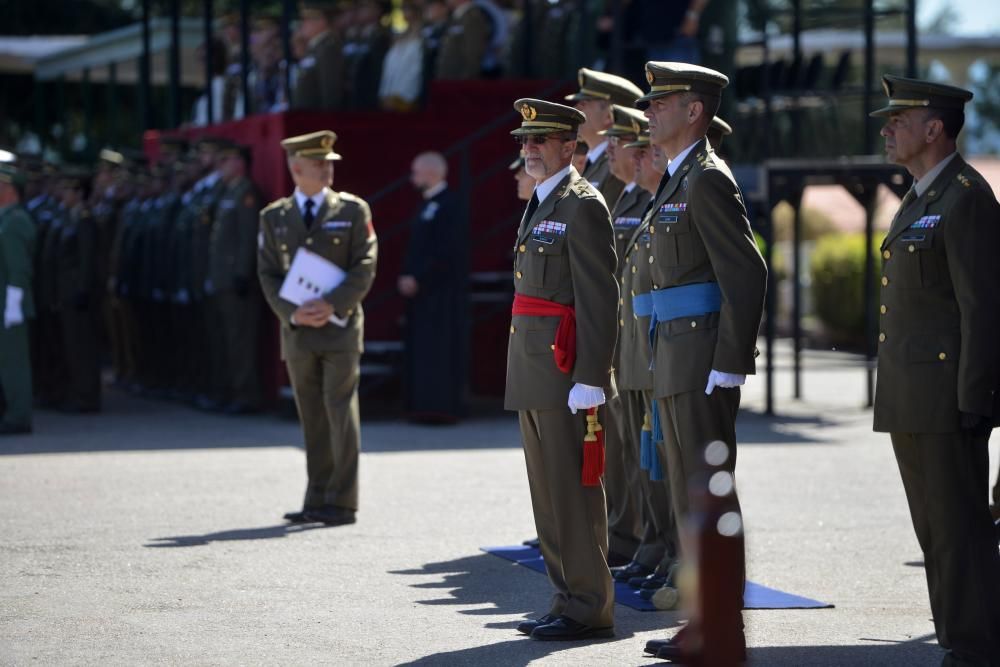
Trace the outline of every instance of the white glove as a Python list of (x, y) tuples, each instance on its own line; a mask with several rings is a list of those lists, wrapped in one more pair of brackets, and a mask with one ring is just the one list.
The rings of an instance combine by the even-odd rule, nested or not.
[(715, 387), (726, 388), (732, 388), (740, 386), (744, 384), (746, 380), (746, 376), (744, 375), (721, 372), (713, 369), (710, 373), (705, 391), (706, 395), (711, 395)]
[(603, 388), (577, 383), (570, 390), (568, 398), (568, 406), (572, 413), (576, 414), (578, 410), (586, 410), (604, 404), (606, 400)]
[(22, 307), (23, 293), (23, 289), (13, 286), (6, 286), (6, 301), (4, 315), (4, 328), (10, 328), (17, 325), (23, 324), (24, 320)]

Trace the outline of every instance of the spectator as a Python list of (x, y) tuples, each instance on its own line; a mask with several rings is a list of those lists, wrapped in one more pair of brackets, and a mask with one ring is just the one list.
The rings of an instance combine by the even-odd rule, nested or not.
[(481, 73), (488, 78), (495, 78), (501, 76), (501, 59), (509, 37), (509, 29), (507, 16), (501, 8), (492, 0), (474, 0), (476, 5), (484, 12), (490, 23), (490, 39), (481, 63)]
[(447, 0), (452, 12), (448, 27), (442, 39), (438, 56), (436, 78), (448, 80), (475, 79), (480, 77), (482, 63), (491, 39), (491, 25), (486, 12), (471, 0)]
[[(213, 39), (210, 48), (210, 53), (206, 53), (205, 43), (199, 45), (197, 52), (199, 60), (203, 65), (206, 58), (210, 58), (211, 69), (213, 74), (210, 87), (212, 98), (212, 118), (208, 114), (208, 101), (205, 93), (199, 96), (195, 103), (192, 114), (192, 125), (201, 127), (212, 123), (232, 119), (225, 115), (226, 109), (225, 105), (227, 82), (226, 47), (222, 40)], [(230, 112), (235, 113), (235, 109)]]
[(379, 90), (379, 106), (383, 109), (393, 111), (409, 111), (415, 109), (420, 96), (423, 79), (423, 54), (424, 45), (419, 10), (412, 4), (408, 4), (403, 7), (403, 15), (406, 22), (406, 29), (395, 36), (394, 40), (385, 57)]
[(302, 109), (335, 109), (342, 106), (344, 67), (342, 44), (332, 30), (334, 17), (333, 3), (316, 0), (308, 0), (301, 3), (301, 20), (299, 32), (307, 43), (307, 55), (300, 60), (296, 85), (292, 95), (291, 108)]
[(252, 67), (248, 82), (251, 98), (251, 108), (254, 113), (268, 113), (280, 110), (286, 106), (283, 93), (283, 68), (282, 47), (280, 35), (280, 25), (277, 18), (270, 16), (261, 16), (255, 20), (250, 39), (250, 54), (252, 61)]
[(437, 65), (441, 44), (448, 27), (449, 12), (446, 0), (428, 0), (423, 9), (423, 26), (421, 30), (423, 41), (423, 77), (422, 96), (426, 97), (427, 85), (429, 81), (437, 78)]
[(360, 109), (372, 109), (378, 106), (379, 88), (384, 58), (391, 42), (391, 35), (382, 24), (382, 7), (376, 0), (364, 0), (358, 4), (355, 15), (356, 19), (355, 36), (350, 53), (345, 46), (345, 100), (347, 108)]

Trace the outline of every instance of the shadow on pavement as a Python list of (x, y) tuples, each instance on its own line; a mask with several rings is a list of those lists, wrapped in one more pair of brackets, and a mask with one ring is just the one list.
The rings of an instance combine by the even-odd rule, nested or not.
[(301, 532), (330, 527), (323, 524), (311, 524), (303, 525), (284, 524), (272, 526), (254, 528), (238, 529), (202, 534), (153, 538), (143, 546), (151, 548), (186, 547), (207, 545), (213, 542), (232, 541), (255, 540), (283, 538)]
[[(525, 618), (540, 616), (547, 611), (551, 590), (548, 579), (518, 565), (485, 553), (448, 561), (429, 563), (419, 568), (391, 571), (395, 575), (442, 575), (441, 581), (414, 583), (411, 587), (429, 590), (447, 589), (447, 595), (417, 602), (423, 605), (469, 607), (455, 610), (460, 614), (482, 617), (484, 627), (509, 632), (510, 639), (480, 646), (416, 657), (406, 665), (454, 664), (459, 665), (512, 665), (523, 664), (580, 646), (580, 642), (541, 642), (517, 633), (515, 628), (521, 619), (489, 621), (489, 617), (507, 617), (520, 614)], [(641, 662), (644, 641), (632, 638), (635, 633), (662, 629), (664, 637), (669, 636), (668, 629), (678, 625), (678, 616), (672, 613), (641, 613), (616, 604), (615, 609), (616, 639), (603, 641), (631, 641), (635, 643), (636, 663)]]
[(872, 640), (860, 639), (861, 642), (876, 641), (881, 643), (844, 646), (752, 647), (749, 651), (749, 664), (771, 667), (799, 667), (805, 665), (813, 667), (877, 666), (882, 667), (930, 667), (939, 665), (945, 653), (935, 642), (932, 635), (912, 639), (904, 642), (888, 643), (893, 640), (876, 639)]

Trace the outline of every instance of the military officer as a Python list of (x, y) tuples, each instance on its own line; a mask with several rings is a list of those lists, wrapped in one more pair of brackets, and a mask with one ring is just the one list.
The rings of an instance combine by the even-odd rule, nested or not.
[(515, 297), (509, 338), (505, 408), (518, 411), (536, 528), (548, 574), (555, 591), (549, 609), (540, 619), (521, 622), (517, 630), (539, 640), (583, 639), (613, 636), (613, 585), (607, 565), (607, 520), (603, 484), (586, 474), (592, 461), (586, 454), (589, 415), (582, 414), (614, 397), (612, 362), (616, 333), (615, 313), (618, 295), (610, 215), (598, 191), (570, 165), (579, 125), (585, 120), (582, 112), (563, 105), (532, 99), (519, 99), (514, 106), (524, 121), (513, 133), (524, 145), (526, 170), (538, 183), (521, 222), (515, 248), (514, 279)]
[(708, 131), (706, 137), (711, 147), (718, 153), (724, 138), (732, 134), (732, 128), (725, 120), (715, 115), (712, 120)]
[(580, 138), (588, 145), (587, 161), (582, 175), (601, 192), (609, 208), (613, 207), (625, 184), (610, 172), (606, 153), (607, 139), (600, 134), (612, 126), (611, 105), (615, 104), (625, 107), (632, 107), (643, 92), (626, 78), (585, 68), (578, 70), (579, 91), (564, 98), (574, 103), (577, 109), (584, 113), (586, 120), (580, 127)]
[(534, 190), (534, 179), (525, 171), (524, 164), (524, 157), (519, 155), (517, 159), (508, 166), (508, 169), (513, 172), (516, 185), (516, 194), (518, 199), (526, 202), (530, 200)]
[[(705, 137), (729, 79), (712, 69), (679, 63), (649, 62), (645, 68), (651, 91), (639, 100), (649, 120), (650, 142), (660, 146), (669, 159), (668, 180), (661, 185), (647, 214), (652, 248), (649, 259), (653, 306), (651, 337), (654, 345), (654, 396), (662, 428), (673, 510), (679, 527), (687, 521), (690, 507), (689, 480), (708, 471), (703, 449), (709, 442), (720, 441), (726, 445), (725, 468), (733, 474), (736, 455), (735, 421), (740, 401), (740, 387), (755, 370), (755, 344), (763, 310), (767, 270), (754, 240), (740, 192), (726, 164), (717, 157)], [(721, 643), (745, 646), (742, 621), (743, 581), (722, 592), (719, 605), (724, 608)], [(696, 650), (703, 628), (685, 629), (669, 641), (646, 644), (661, 658), (697, 659)], [(681, 559), (690, 557), (693, 545), (686, 544), (681, 530)], [(743, 558), (741, 552), (738, 566), (742, 580)]]
[(5, 404), (0, 414), (0, 435), (31, 432), (32, 385), (27, 321), (35, 316), (32, 289), (34, 248), (36, 236), (35, 224), (21, 204), (25, 178), (23, 172), (12, 163), (0, 163), (0, 302), (4, 325), (0, 330), (0, 386)]
[(260, 296), (254, 280), (256, 269), (256, 241), (260, 207), (257, 193), (247, 174), (250, 157), (250, 148), (229, 142), (220, 148), (220, 173), (225, 189), (217, 205), (211, 233), (208, 261), (208, 279), (212, 284), (220, 329), (211, 333), (221, 344), (212, 347), (221, 351), (221, 398), (227, 414), (243, 414), (259, 411), (262, 403), (258, 357), (258, 334), (260, 318)]
[[(302, 510), (284, 515), (289, 522), (320, 522), (330, 525), (353, 523), (358, 505), (358, 464), (360, 445), (360, 424), (357, 393), (363, 347), (363, 311), (360, 303), (372, 285), (376, 268), (377, 241), (368, 204), (356, 195), (332, 190), (334, 161), (341, 157), (332, 149), (337, 136), (330, 130), (287, 138), (281, 143), (288, 156), (287, 164), (297, 188), (292, 196), (274, 201), (260, 212), (258, 275), (266, 300), (281, 323), (281, 346), (303, 428), (307, 461), (308, 483)], [(295, 252), (301, 247), (319, 255), (347, 272), (343, 281), (329, 293), (298, 306), (282, 299), (278, 294)]]
[(637, 473), (630, 479), (639, 491), (642, 522), (641, 539), (631, 564), (614, 573), (616, 580), (628, 582), (632, 587), (640, 588), (639, 594), (662, 608), (672, 608), (676, 604), (675, 583), (672, 578), (678, 551), (678, 536), (670, 499), (670, 490), (664, 474), (666, 455), (662, 440), (654, 442), (652, 397), (653, 377), (650, 366), (649, 321), (651, 313), (651, 282), (649, 275), (651, 248), (650, 222), (644, 214), (665, 170), (665, 165), (655, 164), (649, 142), (648, 125), (643, 118), (637, 140), (625, 146), (634, 150), (635, 183), (645, 192), (639, 225), (633, 228), (620, 257), (622, 302), (619, 308), (622, 327), (619, 338), (620, 358), (618, 362), (616, 377), (625, 415), (623, 422), (626, 443), (631, 449), (626, 464)]
[(300, 3), (300, 23), (299, 32), (307, 42), (307, 53), (298, 63), (298, 73), (292, 94), (291, 107), (297, 109), (337, 109), (343, 105), (343, 90), (345, 73), (342, 43), (333, 30), (333, 18), (335, 11), (335, 3), (328, 0), (306, 0)]
[(887, 75), (882, 78), (889, 104), (871, 114), (886, 119), (882, 132), (888, 161), (904, 166), (915, 179), (904, 199), (881, 246), (883, 260), (877, 386), (874, 410), (874, 431), (889, 432), (917, 538), (922, 550), (938, 644), (948, 652), (942, 665), (1000, 665), (1000, 558), (987, 505), (982, 501), (989, 484), (987, 440), (997, 418), (1000, 386), (1000, 350), (995, 341), (1000, 322), (1000, 268), (994, 254), (1000, 242), (1000, 207), (989, 184), (957, 152), (956, 139), (964, 123), (964, 104), (973, 98), (972, 92), (951, 86)]
[(447, 162), (440, 153), (426, 152), (415, 157), (411, 167), (411, 182), (422, 194), (423, 202), (410, 225), (411, 233), (402, 272), (397, 281), (398, 292), (407, 299), (406, 322), (406, 351), (407, 413), (411, 420), (432, 423), (453, 423), (462, 416), (465, 384), (465, 352), (467, 345), (465, 322), (467, 267), (467, 232), (458, 195), (449, 189), (447, 181)]

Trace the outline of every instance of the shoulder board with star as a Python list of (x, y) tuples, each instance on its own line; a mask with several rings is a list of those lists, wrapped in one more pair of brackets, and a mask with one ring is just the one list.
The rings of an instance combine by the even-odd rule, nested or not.
[(959, 173), (956, 178), (957, 178), (958, 182), (962, 184), (965, 188), (969, 188), (972, 186), (972, 182), (962, 173)]
[(591, 198), (596, 197), (597, 191), (588, 180), (581, 178), (570, 184), (569, 188), (573, 193), (582, 198)]
[(289, 200), (289, 198), (281, 198), (270, 203), (261, 210), (261, 214), (262, 216), (279, 209), (285, 205)]

